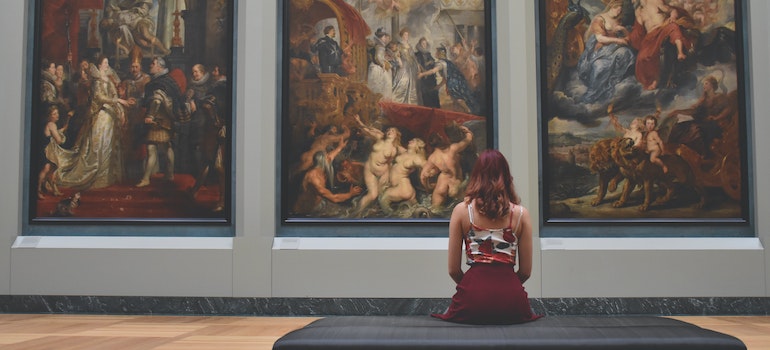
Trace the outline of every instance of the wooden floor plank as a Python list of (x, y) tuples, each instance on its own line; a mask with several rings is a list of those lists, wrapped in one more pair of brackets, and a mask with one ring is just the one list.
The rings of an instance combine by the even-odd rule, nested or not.
[(158, 347), (157, 350), (207, 349), (223, 349), (227, 350), (244, 349), (262, 349), (267, 350), (272, 349), (273, 343), (281, 336), (191, 336), (181, 340), (175, 341), (171, 343)]
[(42, 334), (26, 333), (12, 333), (10, 334), (0, 334), (0, 345), (7, 345), (19, 343), (31, 340), (40, 338)]
[[(315, 317), (248, 317), (226, 316), (176, 316), (52, 315), (0, 314), (0, 347), (4, 350), (46, 350), (50, 349), (65, 350), (73, 349), (82, 350), (100, 349), (123, 350), (207, 350), (211, 349), (234, 350), (271, 350), (274, 342), (286, 333), (304, 326), (319, 318)], [(770, 350), (770, 316), (671, 316), (674, 318), (716, 331), (736, 336), (746, 344), (749, 350)]]

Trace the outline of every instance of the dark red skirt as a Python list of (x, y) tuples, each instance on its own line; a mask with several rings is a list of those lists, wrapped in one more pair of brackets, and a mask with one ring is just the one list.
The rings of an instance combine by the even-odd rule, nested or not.
[(456, 288), (456, 292), (448, 309), (444, 314), (433, 314), (432, 316), (451, 322), (471, 324), (514, 324), (532, 321), (542, 317), (533, 313), (525, 290), (518, 276), (511, 265), (479, 263), (472, 265)]

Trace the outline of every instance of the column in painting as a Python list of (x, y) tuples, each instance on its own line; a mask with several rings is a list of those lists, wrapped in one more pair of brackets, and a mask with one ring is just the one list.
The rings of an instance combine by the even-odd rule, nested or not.
[(190, 63), (186, 61), (192, 56), (189, 45), (190, 22), (197, 23), (188, 14), (191, 5), (189, 1), (175, 0), (166, 4), (165, 11), (169, 14), (163, 18), (167, 21), (166, 28), (166, 38), (169, 40), (171, 53), (167, 59), (173, 66), (181, 69), (189, 73)]

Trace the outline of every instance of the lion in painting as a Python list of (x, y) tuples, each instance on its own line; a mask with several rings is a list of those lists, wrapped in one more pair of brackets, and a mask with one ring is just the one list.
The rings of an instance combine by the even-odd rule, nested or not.
[(598, 175), (599, 185), (596, 196), (591, 202), (591, 206), (597, 206), (603, 201), (608, 191), (613, 192), (617, 189), (617, 185), (623, 178), (618, 165), (612, 158), (612, 151), (613, 145), (617, 145), (621, 138), (609, 138), (603, 139), (597, 142), (591, 147), (589, 152), (590, 170)]
[[(600, 204), (608, 191), (613, 192), (621, 180), (626, 179), (619, 199), (613, 203), (613, 207), (618, 208), (625, 205), (631, 193), (637, 185), (642, 185), (644, 196), (643, 203), (637, 208), (641, 211), (647, 211), (651, 205), (663, 205), (673, 198), (677, 183), (693, 189), (700, 196), (700, 201), (696, 204), (696, 208), (702, 208), (705, 203), (705, 194), (702, 188), (696, 183), (694, 174), (688, 163), (680, 156), (673, 154), (663, 154), (661, 159), (668, 168), (668, 173), (664, 173), (661, 167), (651, 163), (647, 154), (633, 145), (633, 139), (618, 137), (600, 140), (591, 148), (589, 156), (591, 170), (599, 175), (599, 187), (596, 198), (590, 203), (595, 206)], [(652, 203), (653, 195), (653, 189), (655, 185), (665, 189), (665, 194)]]

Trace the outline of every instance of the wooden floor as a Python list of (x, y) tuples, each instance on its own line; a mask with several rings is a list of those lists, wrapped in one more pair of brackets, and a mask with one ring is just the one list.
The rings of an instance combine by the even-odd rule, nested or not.
[[(249, 317), (147, 316), (60, 315), (0, 314), (0, 349), (23, 349), (27, 350), (46, 349), (66, 350), (107, 349), (113, 350), (136, 349), (183, 349), (187, 350), (206, 349), (228, 350), (235, 349), (268, 350), (279, 337), (294, 329), (300, 328), (318, 318), (264, 317)], [(678, 316), (673, 318), (688, 322), (710, 329), (738, 337), (746, 344), (749, 350), (770, 350), (770, 316), (755, 317), (733, 316)]]

